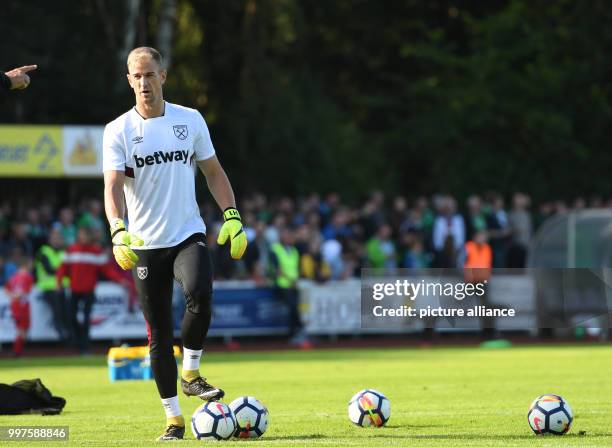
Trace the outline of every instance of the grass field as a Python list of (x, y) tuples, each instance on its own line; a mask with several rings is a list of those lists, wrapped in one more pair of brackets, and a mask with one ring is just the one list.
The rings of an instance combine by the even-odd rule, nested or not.
[[(234, 440), (230, 442), (256, 442), (259, 446), (318, 445), (385, 446), (389, 445), (442, 446), (527, 445), (531, 446), (612, 445), (612, 346), (576, 346), (538, 347), (534, 346), (492, 351), (469, 348), (329, 350), (292, 352), (206, 354), (201, 372), (226, 390), (228, 402), (239, 395), (250, 394), (262, 400), (270, 410), (271, 424), (264, 437), (255, 441)], [(0, 360), (0, 382), (11, 383), (19, 379), (40, 377), (53, 392), (69, 401), (62, 415), (52, 417), (30, 416), (1, 416), (0, 425), (68, 425), (71, 439), (68, 443), (54, 442), (50, 445), (150, 445), (163, 428), (164, 416), (153, 381), (109, 383), (104, 357), (66, 358)], [(568, 435), (561, 437), (537, 437), (531, 433), (526, 420), (527, 407), (536, 396), (545, 393), (560, 393), (571, 403), (575, 414), (574, 426)], [(377, 388), (391, 400), (391, 418), (386, 427), (365, 429), (354, 426), (347, 420), (347, 403), (352, 394), (364, 387)], [(182, 411), (189, 416), (199, 403), (198, 399), (181, 397)], [(182, 445), (196, 444), (189, 429)]]

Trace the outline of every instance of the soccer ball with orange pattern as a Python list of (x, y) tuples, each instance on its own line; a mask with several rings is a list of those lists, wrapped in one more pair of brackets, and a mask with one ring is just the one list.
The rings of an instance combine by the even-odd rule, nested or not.
[(267, 408), (257, 399), (251, 396), (242, 396), (231, 402), (229, 406), (236, 418), (237, 426), (235, 436), (241, 438), (257, 438), (263, 435), (268, 428), (269, 416)]
[(381, 427), (386, 424), (390, 417), (390, 401), (381, 392), (371, 389), (364, 389), (355, 394), (349, 401), (348, 412), (349, 419), (355, 424), (362, 427)]
[(562, 435), (566, 433), (570, 430), (573, 420), (573, 414), (571, 408), (565, 399), (558, 395), (550, 394), (546, 394), (535, 399), (531, 405), (528, 412), (528, 421), (531, 428), (535, 434), (543, 435), (547, 434)]

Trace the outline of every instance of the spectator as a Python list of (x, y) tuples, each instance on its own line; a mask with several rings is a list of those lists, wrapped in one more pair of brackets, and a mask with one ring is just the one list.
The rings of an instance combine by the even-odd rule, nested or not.
[(13, 253), (16, 251), (23, 255), (31, 258), (34, 253), (34, 245), (28, 234), (28, 228), (26, 223), (22, 222), (15, 222), (12, 227), (12, 231), (11, 240), (9, 241), (8, 248), (9, 253)]
[[(95, 300), (94, 292), (98, 279), (99, 274), (126, 286), (124, 279), (117, 272), (109, 262), (109, 257), (98, 244), (93, 243), (90, 230), (85, 227), (80, 227), (77, 234), (77, 241), (67, 248), (65, 255), (56, 275), (58, 287), (63, 288), (65, 276), (70, 280), (70, 317), (73, 329), (73, 342), (81, 354), (89, 353), (90, 341), (90, 319), (92, 307)], [(78, 318), (81, 312), (83, 317)]]
[(44, 229), (45, 233), (47, 236), (53, 225), (54, 217), (54, 210), (51, 204), (52, 198), (45, 198), (45, 203), (42, 203), (38, 208), (40, 215), (40, 222)]
[(341, 250), (342, 264), (342, 273), (339, 279), (346, 279), (350, 277), (359, 277), (361, 274), (361, 270), (366, 264), (364, 245), (360, 241), (354, 240), (347, 240)]
[(466, 228), (466, 240), (472, 240), (475, 233), (486, 230), (487, 225), (485, 216), (482, 210), (482, 203), (480, 197), (477, 195), (471, 195), (467, 201), (467, 213), (465, 218)]
[(231, 257), (229, 250), (223, 250), (218, 247), (217, 240), (218, 234), (221, 224), (217, 222), (207, 226), (207, 243), (209, 247), (214, 267), (214, 279), (222, 280), (233, 279), (237, 269), (237, 264)]
[[(62, 263), (64, 255), (63, 242), (63, 238), (59, 229), (53, 229), (49, 235), (49, 243), (41, 247), (37, 254), (35, 262), (36, 282), (36, 286), (41, 293), (41, 297), (51, 312), (53, 326), (59, 338), (63, 342), (67, 342), (70, 337), (70, 329), (68, 317), (68, 308), (65, 297), (63, 293), (63, 289), (58, 286), (56, 279), (57, 271)], [(67, 279), (65, 278), (64, 286), (68, 287)]]
[(294, 225), (299, 226), (308, 223), (308, 216), (312, 214), (316, 215), (320, 219), (318, 212), (320, 205), (320, 200), (318, 194), (312, 194), (304, 199), (300, 205), (298, 214), (294, 217)]
[(268, 205), (267, 197), (262, 194), (255, 194), (253, 200), (254, 204), (254, 208), (257, 214), (257, 219), (265, 223), (269, 223), (272, 218), (272, 214)]
[(584, 197), (576, 197), (573, 204), (573, 210), (581, 210), (586, 209), (587, 205), (586, 206), (586, 201)]
[(391, 238), (391, 227), (385, 223), (379, 229), (376, 235), (367, 242), (366, 249), (368, 266), (372, 268), (393, 268), (397, 267), (396, 251), (395, 246)]
[(596, 195), (597, 196), (592, 196), (590, 200), (590, 208), (602, 208), (603, 206), (603, 201), (601, 197)]
[(421, 234), (423, 237), (427, 234), (428, 230), (423, 227), (423, 221), (422, 210), (415, 208), (408, 210), (406, 219), (402, 223), (400, 229), (400, 235), (409, 232), (415, 232)]
[(260, 260), (262, 257), (261, 248), (263, 237), (263, 225), (259, 222), (256, 221), (254, 213), (250, 212), (247, 212), (243, 220), (244, 230), (247, 236), (248, 245), (244, 254), (240, 261), (244, 266), (245, 272), (245, 276), (261, 284), (265, 282), (262, 266)]
[(554, 204), (554, 210), (555, 214), (566, 214), (569, 210), (567, 204), (562, 200), (556, 200)]
[(485, 230), (475, 232), (473, 240), (466, 242), (464, 250), (464, 260), (463, 265), (465, 270), (466, 282), (475, 283), (480, 283), (489, 279), (493, 265), (493, 252), (491, 247), (487, 241), (487, 234)]
[(70, 245), (74, 244), (76, 240), (76, 227), (74, 223), (74, 211), (70, 208), (67, 207), (60, 210), (59, 217), (59, 221), (55, 223), (55, 227), (59, 228), (60, 232), (61, 232), (65, 242), (65, 244)]
[(339, 240), (339, 241), (352, 236), (352, 232), (349, 223), (349, 214), (347, 209), (341, 208), (332, 215), (331, 223), (324, 227), (322, 233), (325, 240), (334, 239)]
[(303, 278), (309, 279), (318, 282), (323, 282), (328, 280), (331, 276), (331, 268), (323, 258), (320, 251), (320, 244), (319, 240), (315, 238), (316, 239), (311, 239), (305, 251), (300, 255), (300, 271)]
[(447, 236), (451, 235), (455, 251), (462, 249), (465, 241), (465, 224), (462, 216), (456, 213), (456, 201), (450, 197), (446, 196), (440, 199), (438, 214), (434, 221), (433, 234), (433, 246), (435, 251), (440, 252), (445, 248), (445, 244), (448, 239)]
[(287, 224), (287, 220), (285, 216), (281, 214), (278, 214), (273, 217), (272, 221), (272, 225), (267, 227), (264, 233), (264, 237), (269, 246), (279, 241), (279, 229), (285, 227)]
[(253, 239), (248, 242), (247, 250), (242, 258), (252, 279), (258, 284), (265, 284), (266, 280), (266, 268), (269, 264), (269, 247), (264, 239), (265, 223), (261, 221), (255, 221), (253, 225), (254, 234)]
[(311, 231), (309, 226), (304, 224), (297, 227), (295, 234), (295, 245), (301, 255), (307, 251), (309, 247), (310, 242), (316, 236)]
[[(486, 285), (491, 275), (491, 270), (493, 266), (493, 252), (491, 247), (487, 242), (487, 233), (483, 230), (475, 232), (473, 241), (468, 241), (465, 245), (464, 278), (466, 283), (479, 284), (485, 284), (483, 288), (484, 292), (480, 297), (481, 305), (486, 306), (487, 308), (491, 307), (491, 303), (488, 297), (488, 288)], [(495, 318), (491, 317), (483, 317), (481, 321), (483, 334), (486, 339), (493, 338), (495, 333), (494, 327), (495, 323)]]
[(18, 260), (18, 269), (10, 278), (5, 286), (7, 292), (11, 301), (11, 311), (15, 326), (16, 334), (13, 346), (13, 353), (15, 357), (19, 357), (23, 355), (24, 347), (30, 325), (30, 307), (28, 297), (34, 284), (34, 278), (30, 272), (32, 267), (31, 259), (25, 256)]
[(4, 286), (13, 275), (17, 272), (18, 268), (17, 264), (16, 264), (10, 259), (5, 258), (4, 256), (0, 254), (0, 287)]
[[(501, 196), (487, 196), (487, 201), (481, 200), (479, 195), (469, 196), (463, 217), (457, 213), (454, 199), (444, 195), (434, 196), (431, 202), (436, 212), (435, 219), (428, 198), (419, 197), (409, 207), (403, 195), (395, 197), (389, 210), (384, 207), (384, 195), (376, 191), (364, 202), (349, 207), (336, 193), (330, 193), (322, 202), (316, 193), (305, 197), (272, 199), (258, 193), (244, 198), (244, 229), (250, 244), (240, 263), (233, 263), (228, 256), (214, 250), (216, 243), (210, 240), (211, 256), (220, 256), (216, 263), (216, 279), (252, 278), (259, 283), (264, 282), (269, 264), (270, 246), (279, 240), (279, 229), (292, 224), (297, 225), (296, 246), (301, 254), (309, 254), (314, 239), (330, 238), (320, 244), (320, 258), (329, 267), (331, 280), (360, 275), (360, 268), (369, 265), (367, 243), (376, 237), (387, 216), (391, 220), (393, 232), (388, 241), (395, 249), (395, 256), (388, 264), (413, 267), (431, 264), (456, 267), (456, 254), (463, 246), (462, 240), (471, 239), (476, 231), (482, 228), (483, 215), (487, 226), (496, 266), (519, 266), (524, 264), (524, 252), (531, 237), (529, 207), (529, 198), (520, 198), (520, 194), (515, 195), (516, 201), (527, 200), (526, 206), (512, 202), (512, 210), (506, 214)], [(58, 197), (52, 194), (38, 198), (22, 195), (19, 200), (0, 202), (0, 255), (5, 259), (0, 264), (0, 284), (17, 268), (12, 260), (30, 252), (45, 241), (50, 228), (57, 228), (70, 240), (74, 240), (77, 225), (92, 226), (93, 240), (106, 247), (108, 236), (105, 227), (97, 229), (101, 212), (99, 199), (72, 194), (82, 206), (82, 211), (75, 225), (76, 203), (71, 203), (57, 210)], [(554, 200), (542, 203), (533, 217), (533, 227), (552, 215), (569, 211), (565, 203)], [(199, 210), (208, 217), (210, 234), (214, 233), (214, 222), (219, 220), (219, 214), (215, 207), (203, 204)], [(610, 206), (610, 199), (596, 197), (593, 203), (589, 200), (588, 205)], [(583, 209), (586, 200), (579, 198), (572, 201), (572, 209)], [(454, 251), (444, 245), (449, 234), (453, 236)]]
[(417, 198), (415, 202), (414, 208), (418, 213), (419, 216), (421, 216), (419, 228), (426, 233), (432, 232), (435, 218), (435, 216), (433, 212), (429, 206), (429, 203), (426, 197), (420, 196), (422, 197)]
[(523, 268), (526, 263), (527, 250), (532, 236), (532, 223), (531, 216), (527, 210), (530, 204), (530, 199), (526, 194), (516, 193), (513, 197), (513, 210), (509, 213), (508, 218), (512, 239), (508, 252), (506, 266), (512, 268)]
[(7, 235), (10, 227), (10, 223), (9, 216), (6, 215), (1, 206), (0, 209), (0, 256), (8, 254), (9, 243), (7, 239)]
[(493, 251), (493, 267), (497, 268), (501, 268), (505, 267), (506, 255), (511, 235), (511, 230), (509, 226), (508, 216), (504, 208), (504, 201), (503, 197), (497, 194), (493, 194), (491, 198), (491, 212), (487, 218), (487, 229), (491, 246)]
[(363, 237), (367, 240), (374, 236), (379, 228), (380, 224), (377, 219), (376, 208), (376, 204), (372, 201), (367, 201), (362, 207), (359, 213), (359, 217), (358, 221), (359, 225), (363, 230)]
[(406, 199), (402, 196), (396, 196), (393, 201), (393, 207), (390, 216), (390, 223), (394, 237), (396, 238), (400, 237), (402, 226), (408, 217), (408, 208)]
[(92, 199), (87, 201), (87, 206), (85, 211), (81, 215), (77, 223), (78, 227), (84, 226), (89, 228), (92, 230), (98, 230), (102, 238), (100, 242), (105, 243), (107, 242), (106, 220), (103, 216), (103, 209), (102, 202), (97, 199)]
[(343, 257), (343, 248), (341, 243), (334, 239), (329, 239), (331, 240), (324, 241), (321, 246), (321, 253), (323, 261), (330, 267), (331, 274), (330, 279), (334, 280), (338, 280), (344, 277), (346, 270), (346, 266)]
[(279, 298), (286, 303), (289, 309), (289, 330), (290, 342), (295, 345), (305, 349), (312, 347), (304, 331), (299, 308), (299, 297), (297, 289), (297, 281), (299, 277), (299, 254), (295, 244), (295, 238), (292, 232), (289, 228), (282, 228), (280, 232), (280, 240), (271, 245), (271, 255), (270, 259), (273, 267), (276, 290)]
[(26, 231), (29, 239), (31, 240), (33, 248), (33, 253), (36, 253), (40, 247), (44, 244), (47, 238), (47, 229), (45, 229), (41, 222), (40, 213), (37, 208), (28, 208), (26, 215)]
[(538, 212), (536, 215), (535, 224), (535, 228), (539, 228), (543, 223), (545, 221), (553, 215), (553, 207), (552, 203), (548, 202), (544, 202), (539, 204)]
[(324, 201), (319, 204), (319, 211), (321, 222), (322, 227), (327, 226), (331, 220), (331, 217), (334, 213), (340, 202), (339, 197), (337, 193), (329, 193)]
[(434, 253), (434, 257), (432, 263), (433, 268), (458, 268), (458, 252), (454, 238), (452, 234), (447, 234), (443, 244), (442, 249)]
[(420, 269), (428, 268), (430, 264), (430, 257), (426, 252), (425, 254), (423, 243), (420, 234), (413, 232), (403, 234), (403, 240), (407, 247), (407, 249), (404, 254), (401, 267), (405, 268)]

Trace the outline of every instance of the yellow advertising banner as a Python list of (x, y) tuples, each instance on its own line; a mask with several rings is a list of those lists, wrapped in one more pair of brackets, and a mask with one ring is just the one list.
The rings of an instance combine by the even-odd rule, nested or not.
[(44, 177), (57, 177), (63, 175), (62, 156), (62, 126), (12, 125), (0, 125), (0, 176), (9, 177), (29, 176)]

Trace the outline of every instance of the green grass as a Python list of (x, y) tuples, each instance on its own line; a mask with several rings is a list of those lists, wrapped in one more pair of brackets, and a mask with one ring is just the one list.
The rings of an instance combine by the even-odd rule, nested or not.
[[(255, 395), (270, 409), (270, 427), (262, 439), (255, 441), (236, 440), (231, 442), (256, 442), (258, 446), (309, 445), (385, 446), (389, 445), (432, 446), (505, 446), (612, 445), (612, 346), (559, 346), (555, 347), (520, 347), (501, 350), (480, 350), (475, 348), (332, 350), (294, 352), (206, 354), (201, 371), (214, 383), (221, 385), (227, 392), (227, 402), (240, 395)], [(0, 382), (11, 383), (19, 379), (39, 377), (57, 395), (65, 397), (68, 402), (62, 415), (53, 417), (29, 416), (1, 416), (0, 425), (67, 425), (70, 429), (70, 442), (49, 445), (150, 445), (163, 428), (164, 418), (154, 382), (109, 382), (104, 357), (0, 360)], [(576, 413), (571, 433), (563, 437), (537, 437), (531, 433), (526, 420), (527, 407), (535, 397), (545, 393), (557, 393), (567, 398)], [(391, 400), (392, 415), (386, 427), (365, 429), (354, 426), (347, 420), (347, 402), (353, 393), (364, 387), (377, 388)], [(198, 406), (198, 399), (181, 397), (181, 408), (187, 416)], [(196, 445), (188, 429), (185, 445)]]

